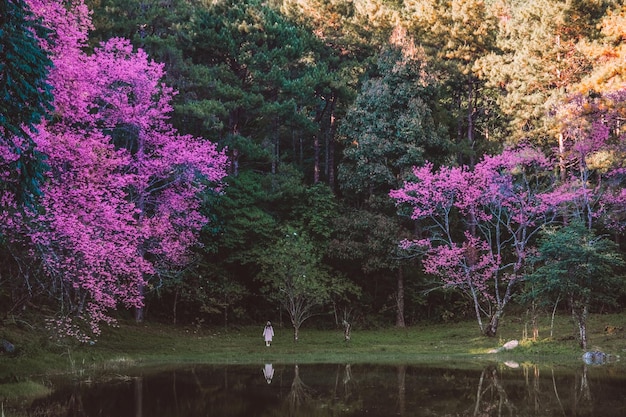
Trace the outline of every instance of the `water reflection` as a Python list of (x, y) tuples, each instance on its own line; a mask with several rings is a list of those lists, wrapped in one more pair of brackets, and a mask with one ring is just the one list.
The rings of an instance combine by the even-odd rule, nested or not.
[(271, 383), (274, 373), (273, 365), (271, 364), (265, 364), (265, 366), (263, 369), (263, 374), (267, 384), (271, 384)]
[(97, 382), (69, 383), (60, 387), (46, 398), (35, 401), (21, 409), (4, 403), (5, 415), (85, 416), (146, 417), (194, 416), (317, 416), (465, 416), (480, 417), (503, 416), (626, 416), (626, 399), (622, 393), (626, 379), (623, 366), (590, 367), (585, 365), (575, 369), (544, 367), (523, 364), (512, 367), (501, 364), (491, 364), (477, 368), (461, 362), (455, 368), (417, 365), (395, 365), (336, 364), (330, 365), (264, 364), (260, 376), (258, 366), (215, 366), (199, 365), (169, 370), (141, 369), (127, 375), (109, 375), (108, 379)]

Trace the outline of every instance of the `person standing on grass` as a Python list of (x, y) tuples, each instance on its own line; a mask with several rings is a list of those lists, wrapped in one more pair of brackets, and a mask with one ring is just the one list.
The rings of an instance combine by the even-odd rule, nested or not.
[(274, 331), (270, 321), (268, 321), (264, 329), (263, 334), (266, 345), (266, 346), (270, 346), (274, 335)]

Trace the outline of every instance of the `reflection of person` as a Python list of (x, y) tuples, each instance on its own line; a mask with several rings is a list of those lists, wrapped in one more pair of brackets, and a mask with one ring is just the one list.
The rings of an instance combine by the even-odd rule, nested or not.
[(272, 380), (274, 373), (273, 365), (271, 364), (265, 364), (265, 366), (263, 370), (263, 373), (267, 383), (270, 384)]
[(263, 334), (266, 345), (266, 346), (270, 346), (274, 335), (274, 331), (270, 321), (268, 321), (264, 329)]

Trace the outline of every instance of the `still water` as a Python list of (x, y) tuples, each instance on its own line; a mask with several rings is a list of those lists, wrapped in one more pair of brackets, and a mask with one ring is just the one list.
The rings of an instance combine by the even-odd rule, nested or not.
[[(34, 416), (189, 417), (227, 416), (232, 417), (276, 416), (373, 416), (603, 416), (626, 416), (626, 374), (624, 366), (617, 365), (562, 367), (494, 363), (478, 365), (462, 364), (448, 364), (444, 366), (343, 364), (321, 365), (269, 364), (225, 366), (197, 365), (167, 369), (140, 369), (102, 376), (95, 380), (67, 382), (58, 386), (49, 396), (32, 401), (21, 410), (12, 409), (16, 414)], [(11, 417), (11, 411), (5, 403), (5, 416)]]

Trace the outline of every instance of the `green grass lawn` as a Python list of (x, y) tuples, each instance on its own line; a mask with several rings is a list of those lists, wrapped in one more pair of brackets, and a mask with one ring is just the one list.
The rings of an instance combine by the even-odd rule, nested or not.
[[(128, 366), (172, 365), (185, 363), (241, 364), (276, 363), (428, 363), (498, 361), (510, 360), (535, 363), (570, 364), (580, 363), (582, 351), (574, 337), (574, 326), (568, 316), (558, 316), (550, 338), (550, 316), (541, 317), (539, 338), (535, 341), (524, 338), (526, 326), (523, 320), (511, 316), (503, 320), (497, 338), (488, 338), (481, 335), (475, 322), (418, 325), (403, 329), (395, 328), (372, 330), (361, 330), (355, 325), (350, 342), (344, 342), (342, 330), (320, 330), (308, 328), (305, 324), (300, 330), (300, 340), (294, 344), (292, 328), (275, 326), (276, 335), (272, 347), (265, 347), (262, 336), (263, 325), (234, 330), (182, 327), (153, 323), (121, 323), (119, 327), (106, 329), (95, 345), (57, 344), (47, 340), (41, 332), (8, 327), (0, 328), (0, 337), (11, 338), (20, 351), (14, 355), (0, 354), (0, 382), (13, 379), (18, 381), (29, 376), (54, 373), (69, 373)], [(621, 356), (626, 349), (626, 314), (616, 315), (592, 315), (589, 321), (589, 350), (594, 349)], [(495, 354), (488, 352), (513, 339), (519, 340), (521, 345), (516, 349)]]

